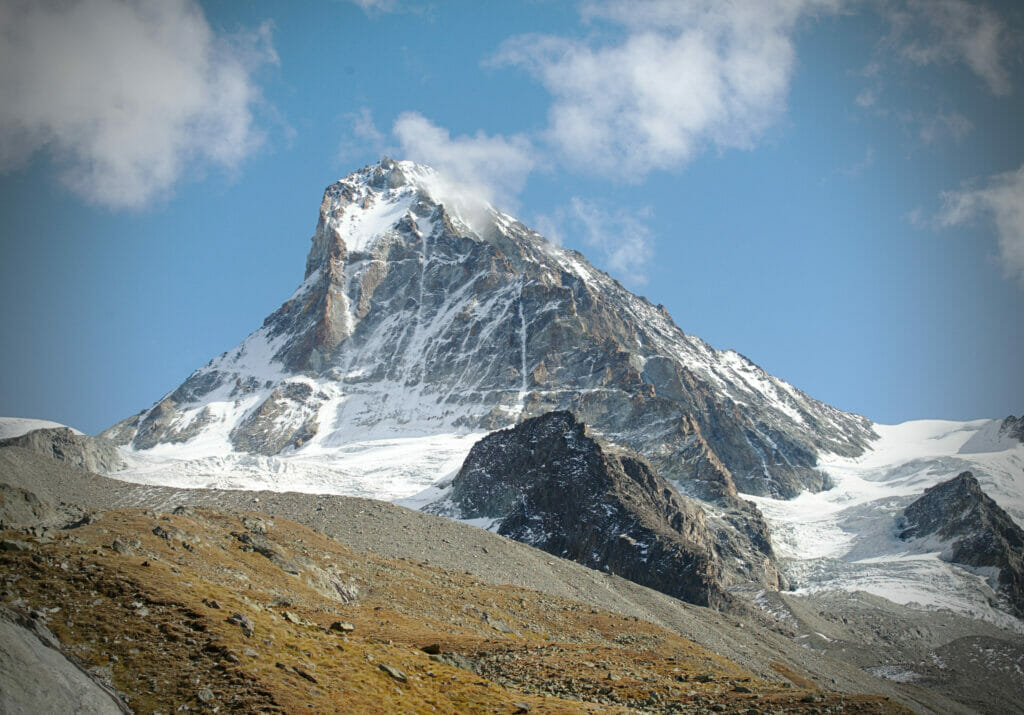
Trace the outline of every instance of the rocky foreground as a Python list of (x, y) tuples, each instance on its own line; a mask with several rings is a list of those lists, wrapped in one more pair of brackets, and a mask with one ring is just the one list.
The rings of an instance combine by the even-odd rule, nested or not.
[[(767, 680), (671, 631), (644, 621), (522, 588), (490, 585), (472, 576), (410, 560), (392, 559), (352, 549), (291, 521), (254, 514), (242, 515), (186, 508), (168, 512), (115, 509), (76, 529), (29, 533), (5, 531), (0, 562), (6, 611), (55, 636), (57, 648), (134, 711), (339, 712), (751, 712), (902, 712), (906, 709), (885, 697), (825, 692), (781, 662), (773, 664), (778, 676)], [(8, 662), (3, 693), (11, 691), (17, 678)]]

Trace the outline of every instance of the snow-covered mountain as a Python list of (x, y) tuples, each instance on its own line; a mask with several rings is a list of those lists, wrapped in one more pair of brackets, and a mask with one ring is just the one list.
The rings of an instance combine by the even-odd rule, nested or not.
[(819, 454), (859, 455), (873, 436), (868, 420), (819, 403), (732, 351), (719, 351), (679, 329), (664, 310), (632, 294), (577, 253), (560, 248), (506, 214), (454, 194), (443, 178), (425, 166), (385, 159), (332, 184), (325, 193), (302, 284), (289, 299), (240, 345), (216, 358), (149, 409), (104, 433), (139, 453), (189, 461), (191, 468), (178, 464), (170, 480), (205, 485), (206, 474), (230, 472), (242, 487), (265, 470), (286, 472), (303, 459), (316, 475), (303, 486), (328, 491), (353, 487), (391, 497), (404, 496), (363, 480), (356, 486), (342, 471), (333, 482), (329, 461), (383, 440), (424, 438), (430, 467), (448, 467), (451, 455), (468, 452), (471, 441), (457, 436), (478, 434), (556, 409), (570, 409), (602, 437), (634, 448), (687, 493), (718, 500), (745, 493), (786, 497), (824, 486), (816, 465)]

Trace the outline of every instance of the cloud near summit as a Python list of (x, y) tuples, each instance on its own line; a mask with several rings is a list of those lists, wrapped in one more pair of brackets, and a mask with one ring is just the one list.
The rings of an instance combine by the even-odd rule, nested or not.
[(261, 96), (251, 74), (262, 63), (277, 63), (267, 24), (250, 33), (219, 37), (210, 27), (200, 7), (191, 0), (73, 0), (69, 2), (14, 0), (0, 6), (0, 171), (18, 168), (39, 152), (46, 152), (59, 169), (62, 182), (85, 200), (112, 208), (139, 208), (172, 187), (193, 164), (235, 168), (262, 140), (252, 113)]
[(405, 112), (395, 120), (392, 131), (399, 143), (401, 157), (429, 165), (452, 183), (451, 189), (508, 210), (515, 206), (516, 198), (536, 164), (533, 146), (527, 138), (521, 135), (506, 137), (499, 135), (488, 135), (480, 131), (472, 135), (451, 136), (449, 131), (435, 124), (417, 112)]

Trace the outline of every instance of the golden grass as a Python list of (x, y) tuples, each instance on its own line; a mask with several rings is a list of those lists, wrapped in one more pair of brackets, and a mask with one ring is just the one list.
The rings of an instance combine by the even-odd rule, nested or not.
[[(173, 712), (183, 704), (196, 711), (311, 713), (345, 712), (458, 713), (556, 713), (708, 710), (715, 703), (734, 710), (799, 711), (839, 705), (848, 712), (905, 712), (884, 698), (823, 693), (815, 703), (804, 702), (814, 685), (781, 665), (778, 670), (788, 681), (768, 682), (688, 640), (651, 624), (526, 589), (485, 584), (469, 576), (414, 562), (356, 551), (293, 522), (256, 515), (243, 516), (197, 510), (184, 516), (125, 509), (106, 513), (97, 523), (66, 532), (28, 552), (0, 552), (4, 603), (48, 612), (48, 623), (69, 653), (106, 675), (137, 712)], [(236, 612), (252, 620), (252, 635), (228, 620)], [(359, 593), (354, 602), (345, 603), (332, 582)], [(355, 628), (347, 635), (329, 628), (336, 621), (350, 622)], [(238, 536), (253, 538), (273, 559), (248, 547)], [(444, 655), (431, 657), (421, 649), (429, 645)]]

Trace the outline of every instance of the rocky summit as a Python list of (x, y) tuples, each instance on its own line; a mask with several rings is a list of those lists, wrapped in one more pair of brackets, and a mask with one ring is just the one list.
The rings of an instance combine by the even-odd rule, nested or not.
[(1024, 442), (1024, 415), (1018, 418), (1010, 414), (1003, 422), (1000, 428), (1000, 434)]
[[(451, 485), (448, 497), (427, 506), (423, 510), (463, 519), (488, 519), (499, 534), (596, 569), (613, 573), (690, 602), (721, 608), (729, 603), (726, 582), (736, 579), (737, 559), (723, 560), (721, 552), (730, 545), (727, 539), (719, 544), (702, 507), (680, 495), (639, 456), (601, 445), (570, 412), (552, 412), (483, 438), (473, 448)], [(746, 558), (763, 565), (759, 580), (764, 581), (766, 571), (775, 576), (770, 544), (766, 536), (761, 542), (766, 551)], [(757, 577), (743, 572), (741, 580)]]
[(972, 472), (963, 472), (954, 478), (925, 490), (924, 495), (904, 509), (904, 527), (899, 535), (902, 540), (922, 540), (929, 548), (940, 547), (944, 559), (981, 570), (994, 569), (996, 574), (985, 573), (1000, 594), (1009, 603), (1009, 609), (1019, 617), (1024, 617), (1024, 532), (1002, 508), (983, 492)]
[(302, 283), (289, 299), (236, 348), (211, 361), (150, 408), (110, 429), (105, 435), (139, 450), (202, 443), (257, 455), (303, 454), (305, 450), (338, 448), (366, 434), (416, 435), (498, 429), (553, 410), (570, 410), (602, 437), (637, 451), (685, 492), (742, 510), (736, 492), (787, 498), (826, 485), (816, 466), (819, 452), (858, 455), (873, 436), (870, 421), (819, 403), (732, 351), (719, 351), (679, 329), (664, 309), (636, 296), (577, 253), (560, 248), (510, 216), (457, 193), (430, 167), (384, 159), (329, 186), (324, 195)]

